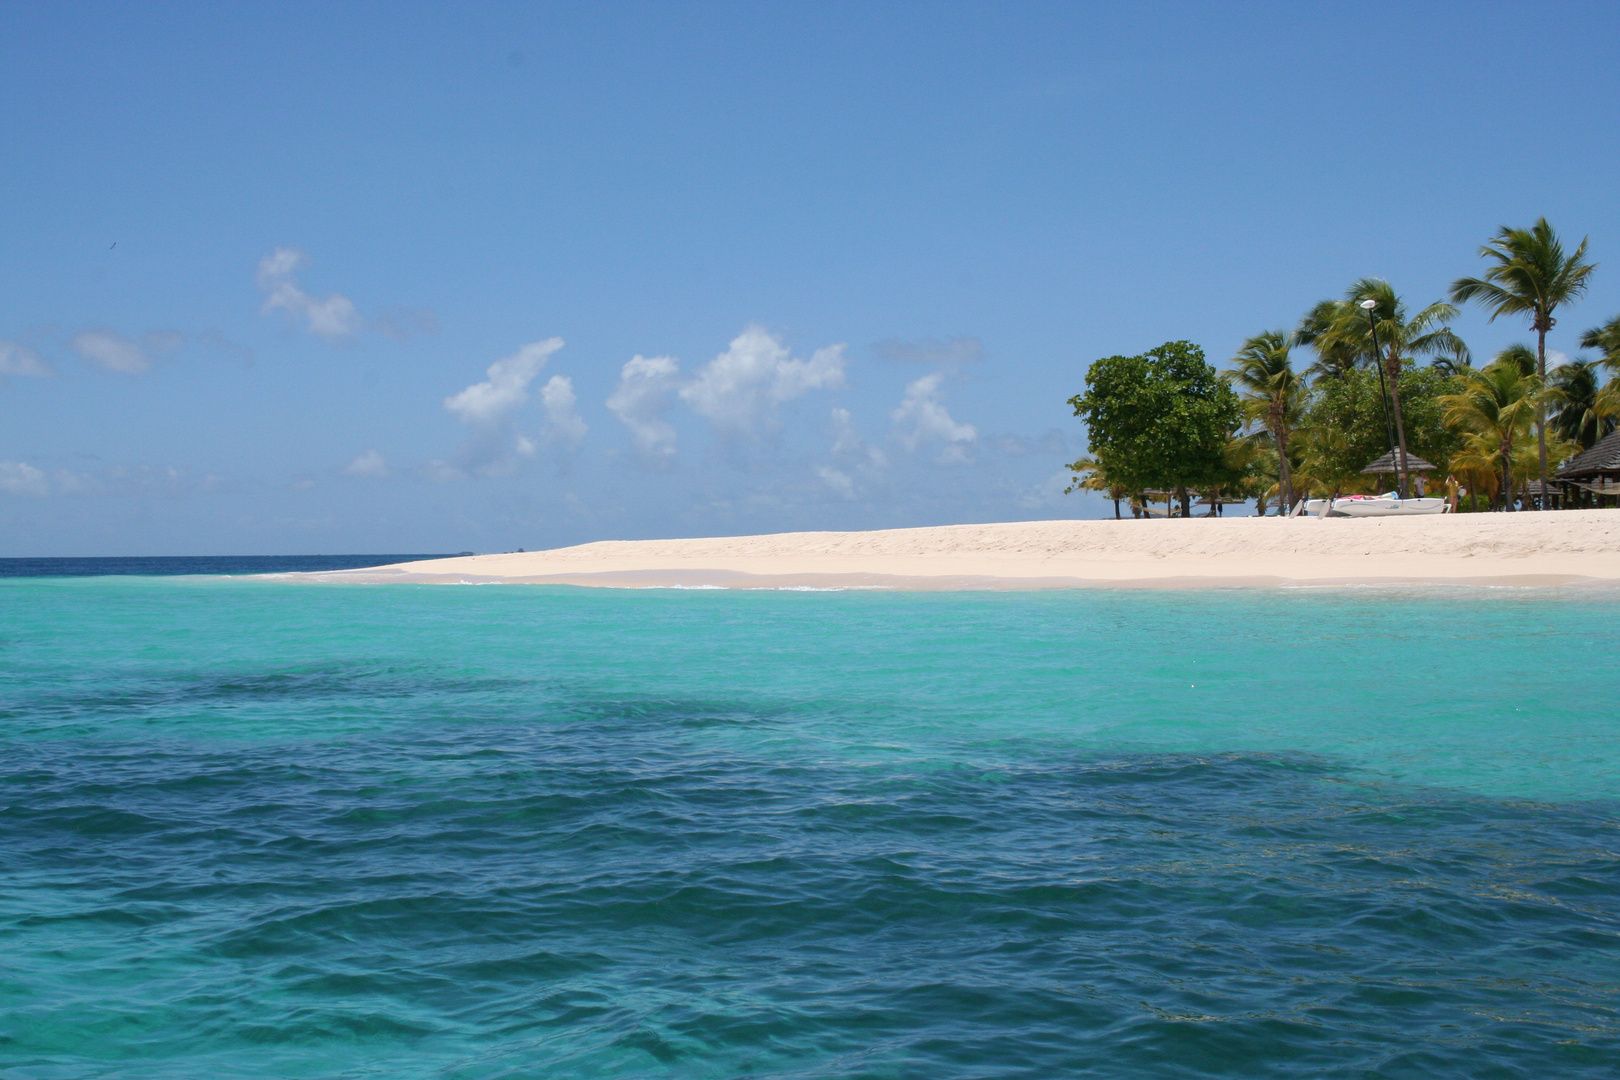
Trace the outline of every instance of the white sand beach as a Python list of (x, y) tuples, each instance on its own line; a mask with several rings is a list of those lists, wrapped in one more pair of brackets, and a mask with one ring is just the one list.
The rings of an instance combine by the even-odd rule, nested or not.
[(1620, 585), (1620, 510), (1471, 514), (1405, 518), (1337, 519), (1241, 517), (1181, 520), (1068, 520), (948, 526), (859, 532), (810, 532), (678, 540), (605, 541), (546, 551), (459, 557), (359, 570), (288, 576), (321, 581), (428, 583), (554, 583), (615, 587), (1014, 589), (1102, 586), (1183, 587), (1402, 583), (1552, 585), (1588, 581)]

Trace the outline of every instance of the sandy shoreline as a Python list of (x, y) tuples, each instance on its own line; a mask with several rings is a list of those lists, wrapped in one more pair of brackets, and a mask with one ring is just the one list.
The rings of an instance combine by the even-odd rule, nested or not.
[(1556, 585), (1587, 581), (1620, 585), (1620, 510), (1367, 519), (1287, 519), (1244, 517), (1164, 521), (1064, 520), (855, 532), (812, 532), (677, 540), (605, 541), (546, 551), (461, 557), (358, 570), (277, 576), (310, 581), (378, 583), (551, 583), (608, 587), (992, 589), (1044, 589), (1098, 586), (1158, 588), (1409, 583), (1476, 585)]

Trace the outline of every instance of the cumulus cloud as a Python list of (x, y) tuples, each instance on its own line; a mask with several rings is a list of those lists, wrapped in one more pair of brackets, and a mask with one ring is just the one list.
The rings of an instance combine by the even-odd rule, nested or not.
[(546, 340), (522, 346), (517, 352), (492, 364), (487, 370), (487, 380), (469, 386), (459, 393), (446, 398), (445, 407), (465, 423), (476, 425), (490, 425), (505, 419), (528, 399), (527, 389), (552, 354), (563, 346), (563, 340), (557, 336)]
[(570, 377), (553, 375), (540, 391), (542, 405), (547, 417), (544, 431), (546, 439), (576, 448), (582, 443), (589, 428), (576, 411), (577, 398)]
[(928, 443), (944, 442), (939, 459), (942, 463), (960, 463), (968, 460), (968, 449), (978, 438), (977, 428), (970, 424), (960, 423), (952, 418), (940, 399), (944, 372), (934, 372), (908, 384), (902, 402), (891, 413), (899, 442), (909, 452), (914, 452)]
[[(108, 329), (98, 329), (79, 333), (69, 340), (69, 346), (82, 358), (111, 371), (132, 374), (144, 372), (150, 367), (151, 360), (140, 344), (133, 340)], [(166, 338), (158, 344), (170, 344)]]
[(982, 341), (975, 337), (957, 337), (944, 340), (930, 338), (915, 342), (888, 340), (876, 343), (872, 348), (880, 358), (898, 361), (930, 364), (950, 368), (977, 361), (984, 357), (984, 347)]
[(744, 434), (776, 426), (775, 407), (813, 390), (838, 388), (844, 384), (845, 345), (839, 344), (816, 350), (808, 360), (795, 359), (781, 342), (762, 326), (752, 325), (730, 343), (729, 349), (701, 368), (694, 379), (679, 390), (681, 399), (694, 411), (727, 432)]
[(294, 279), (295, 272), (307, 264), (309, 258), (302, 251), (290, 248), (279, 248), (261, 260), (256, 273), (256, 284), (265, 295), (263, 311), (284, 310), (294, 319), (304, 319), (309, 330), (330, 342), (345, 341), (365, 327), (366, 323), (350, 300), (338, 293), (332, 293), (323, 298), (316, 298), (305, 292)]
[(347, 475), (359, 478), (376, 478), (386, 476), (388, 472), (385, 458), (376, 449), (370, 449), (358, 456), (345, 467), (344, 471)]
[(26, 463), (6, 461), (0, 461), (0, 491), (12, 495), (42, 497), (48, 494), (49, 489), (45, 472)]
[(637, 450), (652, 458), (667, 459), (675, 454), (677, 432), (663, 417), (671, 406), (679, 377), (679, 365), (675, 359), (667, 356), (647, 358), (637, 355), (623, 366), (618, 386), (606, 402), (608, 408), (631, 431)]
[(42, 377), (52, 374), (36, 351), (13, 341), (0, 339), (0, 376), (11, 375)]
[[(484, 381), (469, 386), (444, 400), (445, 408), (474, 429), (471, 439), (459, 449), (452, 463), (429, 462), (428, 472), (434, 479), (450, 480), (472, 473), (483, 476), (500, 476), (515, 473), (523, 458), (535, 456), (536, 443), (515, 428), (514, 413), (529, 400), (529, 388), (552, 354), (563, 346), (563, 339), (555, 337), (520, 347), (517, 352), (490, 365)], [(549, 382), (542, 390), (542, 398), (556, 398), (558, 387)], [(546, 401), (549, 417), (551, 401)]]

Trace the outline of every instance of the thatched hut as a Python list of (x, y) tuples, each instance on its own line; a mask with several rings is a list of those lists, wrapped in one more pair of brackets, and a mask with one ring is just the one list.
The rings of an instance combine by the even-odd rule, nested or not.
[[(1407, 475), (1417, 478), (1418, 494), (1422, 496), (1427, 473), (1437, 471), (1437, 466), (1408, 451), (1405, 455)], [(1395, 450), (1381, 456), (1360, 471), (1365, 475), (1398, 475), (1399, 470), (1397, 462), (1399, 451)]]
[(1617, 429), (1569, 461), (1556, 472), (1556, 479), (1564, 484), (1571, 497), (1565, 501), (1569, 504), (1595, 497), (1596, 506), (1613, 505), (1620, 500), (1620, 429)]

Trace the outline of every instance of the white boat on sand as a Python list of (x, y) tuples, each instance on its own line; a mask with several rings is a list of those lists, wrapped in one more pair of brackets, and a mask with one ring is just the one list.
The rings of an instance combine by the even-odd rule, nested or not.
[(1350, 495), (1331, 500), (1313, 499), (1306, 502), (1305, 511), (1312, 516), (1332, 516), (1365, 517), (1430, 515), (1448, 512), (1448, 501), (1443, 498), (1430, 497), (1401, 499), (1395, 491), (1376, 496)]

